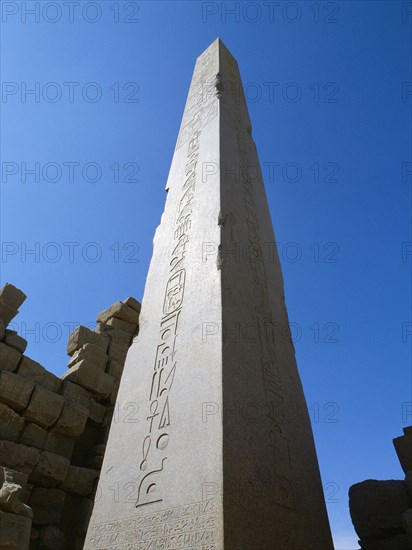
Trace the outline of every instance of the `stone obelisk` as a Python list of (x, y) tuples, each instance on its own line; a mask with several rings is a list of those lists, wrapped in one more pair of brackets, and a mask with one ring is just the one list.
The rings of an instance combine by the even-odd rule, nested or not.
[(111, 428), (92, 517), (84, 550), (328, 550), (333, 549), (310, 422), (295, 359), (284, 299), (283, 282), (270, 215), (237, 64), (219, 38), (197, 59), (168, 180), (166, 206), (154, 238), (154, 248), (142, 303), (140, 332), (129, 351), (117, 399), (118, 414)]

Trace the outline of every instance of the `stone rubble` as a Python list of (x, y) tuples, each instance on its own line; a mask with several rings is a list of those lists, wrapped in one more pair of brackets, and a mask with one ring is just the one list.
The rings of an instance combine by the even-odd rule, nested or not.
[(404, 435), (394, 439), (393, 443), (401, 465), (406, 475), (405, 480), (366, 480), (351, 486), (349, 490), (349, 505), (352, 521), (356, 532), (360, 538), (359, 543), (362, 550), (412, 550), (412, 426), (403, 429)]

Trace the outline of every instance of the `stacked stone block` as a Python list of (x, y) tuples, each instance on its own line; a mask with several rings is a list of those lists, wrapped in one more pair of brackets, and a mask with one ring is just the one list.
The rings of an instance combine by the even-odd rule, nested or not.
[(393, 442), (401, 464), (406, 476), (404, 481), (398, 480), (379, 481), (375, 480), (367, 480), (352, 486), (349, 491), (349, 502), (351, 517), (356, 531), (360, 539), (359, 544), (363, 550), (412, 550), (412, 426), (403, 429), (404, 435), (394, 439)]
[(67, 370), (61, 379), (24, 354), (28, 343), (14, 331), (6, 329), (27, 296), (12, 285), (6, 284), (0, 293), (0, 549), (37, 550), (81, 550), (92, 509), (97, 484), (126, 355), (133, 338), (138, 333), (140, 303), (132, 298), (114, 304), (97, 316), (97, 328), (93, 331), (80, 325), (70, 336), (67, 350), (70, 357)]

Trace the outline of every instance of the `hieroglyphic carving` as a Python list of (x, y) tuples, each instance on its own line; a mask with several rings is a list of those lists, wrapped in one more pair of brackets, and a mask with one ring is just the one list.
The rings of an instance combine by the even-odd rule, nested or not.
[(154, 513), (137, 516), (107, 523), (94, 524), (90, 528), (91, 534), (83, 550), (126, 550), (173, 550), (178, 549), (217, 550), (215, 535), (216, 522), (215, 509), (215, 502), (211, 499), (165, 510)]
[(147, 431), (142, 446), (142, 456), (139, 466), (140, 472), (138, 493), (136, 507), (163, 501), (162, 495), (158, 483), (159, 476), (167, 466), (167, 449), (170, 438), (170, 428), (172, 421), (172, 415), (169, 397), (176, 371), (178, 354), (176, 344), (178, 335), (179, 319), (183, 306), (186, 281), (185, 259), (191, 231), (193, 208), (196, 186), (196, 172), (199, 155), (201, 128), (211, 120), (213, 112), (217, 111), (216, 96), (210, 94), (205, 101), (203, 85), (212, 67), (210, 63), (210, 53), (199, 58), (191, 86), (180, 133), (177, 148), (188, 141), (183, 180), (177, 205), (169, 265), (169, 275), (164, 293), (163, 310), (159, 331), (159, 342), (156, 349), (148, 407), (150, 412), (146, 419), (147, 423)]
[[(255, 316), (259, 335), (260, 355), (263, 381), (265, 389), (267, 402), (275, 404), (277, 409), (282, 409), (285, 403), (284, 392), (278, 367), (279, 362), (275, 345), (275, 325), (270, 308), (268, 288), (263, 258), (260, 254), (250, 262), (254, 286), (251, 290), (255, 298)], [(254, 190), (256, 178), (251, 178), (248, 169), (249, 164), (247, 142), (251, 141), (250, 130), (244, 124), (242, 107), (244, 100), (243, 95), (228, 104), (228, 110), (236, 121), (236, 137), (239, 162), (240, 186), (244, 201), (244, 208), (249, 244), (259, 250), (263, 250), (263, 244), (261, 240)], [(292, 464), (290, 459), (289, 442), (280, 418), (274, 417), (272, 427), (265, 435), (265, 439), (272, 452), (274, 459), (271, 465), (271, 482), (274, 489), (274, 501), (281, 506), (291, 509), (296, 509), (295, 491), (293, 487)], [(226, 79), (223, 83), (223, 88), (230, 91), (239, 80), (237, 69), (234, 64), (230, 64)]]

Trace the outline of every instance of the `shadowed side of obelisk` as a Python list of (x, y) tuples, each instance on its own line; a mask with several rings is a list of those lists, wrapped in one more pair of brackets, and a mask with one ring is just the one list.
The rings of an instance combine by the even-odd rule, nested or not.
[(297, 369), (284, 298), (283, 282), (267, 200), (237, 64), (221, 41), (219, 50), (220, 98), (220, 150), (221, 238), (220, 261), (222, 295), (223, 352), (222, 356), (224, 479), (223, 485), (225, 550), (329, 550), (333, 548), (314, 443), (306, 403)]

